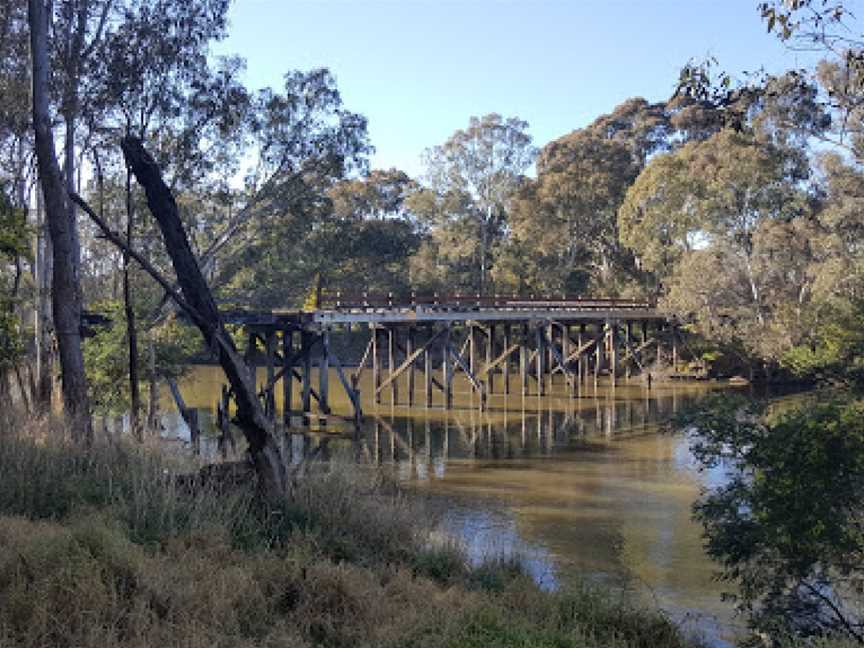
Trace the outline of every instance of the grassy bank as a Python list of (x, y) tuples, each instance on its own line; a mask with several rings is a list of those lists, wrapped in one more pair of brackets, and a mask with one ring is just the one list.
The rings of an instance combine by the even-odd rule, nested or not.
[(173, 478), (185, 461), (154, 448), (104, 442), (86, 451), (56, 440), (60, 435), (45, 424), (5, 424), (0, 433), (0, 647), (229, 646), (575, 646), (694, 647), (662, 614), (634, 607), (619, 598), (587, 588), (555, 593), (541, 592), (514, 559), (492, 559), (485, 564), (470, 567), (459, 547), (434, 530), (434, 512), (420, 500), (406, 497), (381, 474), (345, 463), (337, 469), (314, 471), (294, 488), (286, 504), (275, 511), (258, 504), (252, 485), (226, 489), (214, 484), (190, 491)]

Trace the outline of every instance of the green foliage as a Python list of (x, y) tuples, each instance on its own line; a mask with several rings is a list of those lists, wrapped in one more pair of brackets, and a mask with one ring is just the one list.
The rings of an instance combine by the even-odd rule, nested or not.
[(0, 298), (0, 373), (15, 365), (17, 360), (24, 354), (24, 344), (20, 320), (15, 311), (16, 301)]
[[(123, 304), (119, 302), (105, 302), (96, 310), (110, 321), (110, 325), (97, 327), (93, 336), (85, 340), (84, 347), (85, 365), (90, 386), (92, 403), (97, 412), (117, 414), (125, 412), (129, 407), (128, 358), (127, 330)], [(190, 358), (201, 350), (200, 337), (192, 327), (182, 324), (172, 317), (167, 319), (139, 334), (139, 345), (143, 352), (142, 365), (139, 369), (140, 380), (144, 381), (177, 378), (186, 370)], [(151, 346), (153, 355), (152, 363), (150, 359)]]
[(617, 294), (617, 284), (623, 283), (632, 268), (632, 258), (619, 246), (616, 214), (626, 191), (638, 173), (637, 161), (627, 143), (602, 136), (589, 129), (572, 133), (548, 144), (542, 151), (537, 164), (537, 180), (526, 184), (515, 197), (510, 220), (513, 245), (529, 250), (524, 259), (523, 272), (527, 271), (530, 288), (539, 293), (570, 293), (588, 291), (609, 296)]
[(662, 305), (715, 344), (723, 346), (750, 363), (755, 359), (775, 365), (793, 345), (800, 343), (809, 327), (815, 277), (813, 270), (825, 255), (820, 243), (824, 230), (812, 216), (812, 205), (800, 185), (809, 172), (797, 149), (761, 140), (755, 134), (724, 129), (704, 141), (691, 141), (674, 152), (655, 156), (629, 189), (618, 216), (622, 242), (633, 250), (643, 267), (653, 272), (665, 289)]
[[(349, 174), (366, 172), (370, 149), (364, 117), (346, 110), (332, 74), (324, 68), (305, 72), (287, 73), (282, 91), (264, 90), (256, 97), (250, 126), (258, 164), (249, 177), (247, 190), (228, 201), (228, 214), (208, 228), (201, 247), (221, 252), (213, 282), (221, 299), (232, 303), (275, 308), (300, 307), (315, 276), (320, 274), (325, 290), (356, 289), (367, 270), (373, 270), (369, 290), (400, 283), (398, 270), (413, 247), (413, 233), (403, 218), (371, 220), (375, 214), (359, 213), (365, 209), (399, 209), (406, 178), (379, 171), (363, 181), (346, 181)], [(236, 235), (222, 237), (226, 229)], [(383, 265), (379, 262), (383, 250)]]
[(26, 222), (26, 211), (22, 208), (16, 208), (9, 201), (4, 192), (0, 191), (0, 254), (9, 259), (17, 256), (30, 257), (30, 244), (32, 233)]
[(26, 222), (25, 210), (13, 207), (8, 200), (4, 192), (0, 189), (0, 377), (5, 370), (15, 365), (24, 353), (23, 326), (17, 310), (19, 305), (22, 276), (21, 259), (29, 257), (32, 234)]
[(329, 293), (338, 291), (355, 295), (364, 291), (404, 293), (410, 290), (407, 261), (419, 244), (419, 236), (413, 223), (399, 219), (363, 220), (338, 219), (326, 208), (305, 219), (302, 209), (281, 215), (261, 229), (253, 245), (248, 246), (233, 259), (230, 267), (226, 267), (223, 277), (232, 276), (219, 292), (229, 300), (241, 303), (252, 303), (257, 307), (287, 308), (301, 306), (308, 294), (309, 288), (320, 275), (322, 288)]
[(417, 190), (417, 184), (402, 171), (392, 168), (388, 170), (372, 170), (367, 177), (339, 182), (328, 191), (328, 195), (333, 202), (334, 215), (339, 218), (353, 220), (378, 220), (410, 217), (406, 208), (406, 199)]
[(680, 418), (678, 425), (693, 432), (692, 451), (705, 467), (725, 466), (727, 482), (704, 494), (695, 506), (695, 515), (704, 525), (708, 552), (722, 567), (721, 577), (737, 586), (736, 598), (755, 629), (779, 635), (802, 636), (825, 633), (861, 641), (864, 616), (860, 595), (864, 582), (864, 532), (861, 521), (864, 510), (864, 404), (844, 398), (810, 399), (803, 405), (771, 413), (763, 404), (723, 395)]
[(850, 37), (844, 33), (842, 37), (831, 30), (836, 29), (841, 32), (845, 32), (844, 23), (850, 13), (841, 0), (769, 0), (758, 3), (758, 9), (769, 33), (775, 33), (779, 39), (786, 41), (795, 37), (800, 37), (811, 43), (822, 43), (829, 46), (837, 42), (848, 44)]
[(793, 347), (783, 357), (782, 362), (797, 376), (811, 378), (824, 382), (840, 383), (855, 388), (860, 388), (864, 383), (864, 316), (864, 312), (859, 305), (851, 313), (837, 314), (817, 329), (809, 342)]
[(444, 143), (426, 151), (425, 158), (429, 187), (413, 200), (411, 207), (428, 224), (430, 235), (416, 258), (412, 259), (412, 280), (430, 287), (437, 283), (449, 291), (487, 292), (498, 246), (506, 234), (511, 199), (524, 180), (522, 175), (535, 159), (536, 150), (527, 131), (528, 123), (517, 118), (503, 118), (497, 114), (489, 114), (480, 118), (472, 117), (467, 128), (458, 130)]

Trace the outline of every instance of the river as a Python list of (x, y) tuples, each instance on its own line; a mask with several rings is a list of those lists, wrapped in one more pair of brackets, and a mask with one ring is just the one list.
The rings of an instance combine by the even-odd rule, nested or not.
[[(465, 541), (472, 558), (501, 552), (518, 551), (543, 587), (555, 587), (580, 578), (602, 583), (659, 608), (715, 646), (730, 645), (740, 626), (729, 604), (721, 601), (722, 585), (712, 578), (716, 566), (703, 553), (700, 527), (691, 518), (691, 506), (702, 488), (723, 480), (722, 471), (700, 472), (684, 437), (657, 429), (675, 412), (721, 386), (715, 383), (654, 383), (650, 389), (640, 380), (583, 386), (572, 396), (560, 375), (545, 397), (496, 394), (490, 397), (486, 411), (481, 412), (466, 382), (455, 381), (454, 409), (392, 406), (389, 389), (378, 406), (363, 398), (365, 421), (360, 437), (350, 440), (350, 425), (337, 422), (305, 429), (297, 426), (286, 439), (295, 456), (323, 441), (331, 452), (345, 447), (361, 460), (389, 465), (409, 487), (444, 498), (450, 503), (445, 524)], [(179, 384), (188, 406), (202, 409), (199, 415), (206, 427), (224, 379), (218, 367), (196, 367)], [(333, 412), (347, 415), (351, 409), (342, 389), (330, 389)], [(189, 436), (176, 414), (164, 416), (168, 435)], [(361, 395), (372, 392), (368, 372), (360, 381)], [(167, 393), (162, 402), (166, 412), (175, 411)], [(399, 396), (404, 402), (406, 386), (401, 384)], [(214, 452), (214, 445), (205, 443), (204, 452)], [(514, 377), (513, 393), (519, 389)]]

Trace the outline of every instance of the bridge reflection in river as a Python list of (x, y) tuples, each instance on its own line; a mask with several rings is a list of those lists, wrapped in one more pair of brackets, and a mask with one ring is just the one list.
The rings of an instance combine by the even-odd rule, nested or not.
[[(584, 578), (626, 587), (652, 605), (657, 605), (706, 633), (714, 645), (722, 645), (732, 625), (731, 609), (719, 599), (721, 587), (711, 578), (714, 568), (701, 549), (700, 528), (690, 519), (690, 508), (701, 486), (723, 476), (698, 472), (685, 442), (679, 435), (657, 434), (658, 424), (718, 384), (654, 383), (651, 389), (635, 378), (614, 388), (607, 382), (585, 386), (572, 398), (564, 381), (554, 382), (546, 397), (495, 394), (484, 412), (475, 407), (469, 386), (457, 383), (453, 409), (375, 405), (364, 401), (365, 422), (357, 436), (351, 424), (330, 419), (326, 426), (287, 429), (281, 436), (294, 461), (321, 447), (323, 458), (343, 453), (363, 461), (390, 467), (408, 486), (450, 501), (449, 523), (475, 554), (514, 549), (528, 556), (533, 574), (546, 585)], [(197, 367), (180, 386), (189, 405), (202, 408), (200, 418), (207, 425), (223, 379), (217, 368)], [(183, 425), (174, 414), (165, 417), (169, 435), (184, 434)], [(349, 412), (349, 402), (334, 402), (336, 412)], [(203, 450), (216, 453), (214, 439)]]

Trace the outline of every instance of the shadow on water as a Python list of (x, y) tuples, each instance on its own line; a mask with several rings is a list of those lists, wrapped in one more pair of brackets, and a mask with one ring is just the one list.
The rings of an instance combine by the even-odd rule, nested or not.
[[(703, 486), (723, 482), (723, 473), (700, 473), (683, 436), (659, 432), (658, 427), (683, 407), (705, 396), (717, 384), (655, 384), (652, 390), (635, 381), (612, 388), (609, 384), (582, 387), (572, 396), (565, 385), (551, 385), (549, 396), (492, 395), (487, 411), (479, 411), (466, 385), (457, 390), (454, 410), (364, 402), (365, 421), (359, 431), (337, 421), (315, 427), (291, 427), (280, 432), (286, 456), (296, 463), (315, 451), (324, 462), (338, 454), (390, 469), (406, 486), (447, 501), (446, 529), (462, 539), (473, 561), (492, 554), (518, 553), (542, 587), (553, 588), (581, 579), (611, 585), (665, 611), (715, 645), (727, 645), (736, 627), (731, 608), (720, 600), (722, 586), (713, 579), (714, 567), (702, 550), (701, 529), (691, 520), (691, 506)], [(183, 386), (189, 406), (202, 408), (198, 416), (203, 430), (215, 430), (213, 408), (220, 385), (207, 367), (195, 371)], [(165, 415), (166, 435), (184, 438), (184, 425), (177, 415)], [(204, 433), (202, 454), (217, 457), (215, 435)], [(335, 403), (333, 408), (348, 413), (348, 404)]]

